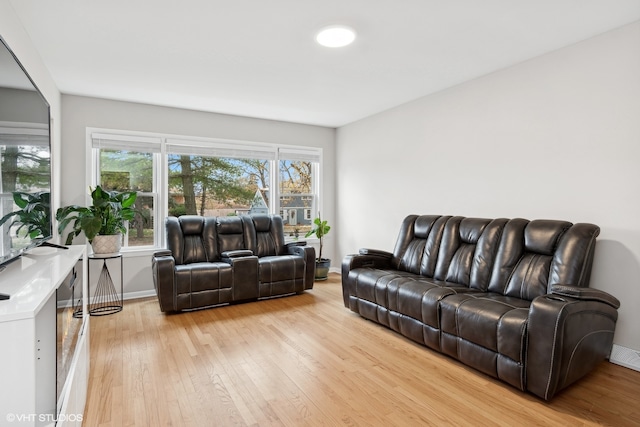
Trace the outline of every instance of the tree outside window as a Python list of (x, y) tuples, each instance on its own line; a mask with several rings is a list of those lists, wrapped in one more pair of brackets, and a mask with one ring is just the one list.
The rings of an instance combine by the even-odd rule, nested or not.
[(269, 160), (239, 159), (192, 155), (170, 154), (168, 158), (169, 178), (169, 214), (177, 216), (187, 214), (205, 216), (224, 216), (263, 212), (269, 212), (268, 188), (269, 182)]
[(136, 191), (138, 195), (134, 207), (137, 212), (134, 220), (129, 223), (127, 235), (124, 240), (124, 246), (155, 246), (154, 208), (156, 201), (156, 193), (153, 187), (153, 153), (118, 150), (100, 149), (100, 184), (103, 189), (110, 191)]

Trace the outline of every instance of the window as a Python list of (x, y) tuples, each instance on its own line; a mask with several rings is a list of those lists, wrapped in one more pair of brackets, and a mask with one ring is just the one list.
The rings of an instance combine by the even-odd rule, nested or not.
[(318, 213), (318, 185), (319, 163), (320, 157), (317, 151), (282, 148), (279, 150), (278, 171), (278, 184), (280, 211), (288, 213), (283, 216), (285, 235), (303, 235), (312, 228), (314, 212)]
[(123, 247), (156, 247), (161, 245), (159, 239), (161, 234), (157, 226), (157, 220), (160, 216), (158, 209), (158, 181), (155, 173), (159, 159), (160, 147), (160, 140), (153, 139), (149, 140), (126, 136), (93, 134), (92, 137), (96, 167), (94, 173), (95, 184), (99, 184), (104, 189), (110, 191), (136, 191), (138, 195), (134, 206), (137, 212), (136, 216), (128, 225), (128, 231), (123, 240)]
[(220, 142), (216, 144), (185, 140), (169, 139), (166, 146), (168, 162), (167, 171), (169, 186), (169, 215), (188, 214), (206, 216), (222, 216), (263, 213), (271, 213), (273, 208), (270, 197), (272, 163), (275, 158), (275, 150), (271, 148), (238, 143), (234, 144)]
[(138, 192), (137, 207), (141, 213), (129, 226), (124, 246), (133, 247), (162, 247), (164, 215), (181, 215), (222, 216), (263, 213), (281, 213), (285, 227), (285, 236), (297, 236), (309, 230), (319, 207), (319, 178), (321, 150), (312, 148), (293, 148), (267, 144), (193, 138), (155, 137), (135, 135), (130, 136), (96, 132), (91, 134), (94, 154), (93, 185), (100, 184), (107, 190), (134, 190)]

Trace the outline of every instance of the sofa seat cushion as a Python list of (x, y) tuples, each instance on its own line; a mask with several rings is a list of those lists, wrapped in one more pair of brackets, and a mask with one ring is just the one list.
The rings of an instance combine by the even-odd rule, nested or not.
[(524, 362), (526, 332), (530, 301), (498, 294), (488, 293), (469, 293), (449, 296), (440, 302), (442, 332), (485, 348), (492, 351), (506, 356), (520, 363)]
[(415, 274), (398, 270), (393, 270), (369, 268), (364, 267), (352, 270), (349, 274), (348, 281), (350, 288), (350, 295), (368, 301), (386, 306), (387, 302), (386, 293), (386, 287), (389, 282), (394, 279), (404, 277), (416, 277)]
[(305, 263), (302, 257), (290, 255), (283, 255), (281, 256), (267, 256), (258, 259), (259, 269), (259, 279), (261, 283), (268, 283), (294, 279), (303, 279), (305, 271)]
[(291, 255), (283, 255), (281, 256), (267, 256), (258, 259), (259, 269), (259, 298), (269, 297), (290, 294), (304, 291), (305, 263), (304, 258)]
[(439, 281), (426, 277), (417, 274), (395, 270), (386, 270), (362, 268), (350, 271), (350, 276), (352, 284), (351, 295), (383, 307), (387, 310), (410, 317), (435, 328), (439, 328), (438, 313), (438, 304), (441, 299), (448, 295), (475, 291), (465, 286), (444, 281)]
[[(429, 281), (429, 278), (418, 274), (402, 270), (388, 269), (382, 269), (366, 267), (350, 270), (347, 280), (350, 286), (351, 295), (373, 302), (379, 302), (383, 305), (387, 305), (386, 290), (386, 286), (390, 281), (395, 279), (406, 278)], [(376, 296), (376, 289), (384, 292)]]
[(387, 296), (387, 301), (386, 305), (389, 309), (421, 321), (423, 323), (439, 329), (440, 327), (438, 316), (438, 304), (445, 297), (459, 293), (475, 292), (464, 286), (418, 276), (416, 277), (403, 277), (394, 279), (390, 281), (386, 288)]
[(178, 310), (227, 303), (232, 301), (232, 294), (233, 274), (231, 265), (220, 262), (201, 262), (175, 266), (175, 274), (176, 294)]
[(213, 289), (231, 288), (233, 281), (231, 265), (221, 262), (200, 262), (176, 266), (175, 271), (178, 293), (195, 292)]

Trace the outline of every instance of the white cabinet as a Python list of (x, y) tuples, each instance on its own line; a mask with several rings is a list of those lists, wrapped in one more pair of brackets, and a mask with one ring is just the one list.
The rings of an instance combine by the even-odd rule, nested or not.
[(63, 393), (62, 405), (56, 426), (81, 426), (86, 399), (88, 383), (89, 355), (89, 328), (87, 327), (83, 334), (80, 336), (70, 372), (67, 378)]
[[(12, 295), (9, 300), (0, 301), (0, 367), (0, 425), (20, 426), (81, 425), (86, 398), (89, 362), (88, 332), (89, 320), (87, 313), (86, 246), (70, 246), (67, 250), (44, 247), (27, 254), (7, 265), (0, 273), (0, 292)], [(82, 272), (75, 286), (82, 288), (82, 313), (77, 341), (67, 373), (61, 380), (61, 399), (57, 394), (57, 381), (60, 333), (57, 329), (59, 308), (56, 299), (56, 292), (79, 262)]]

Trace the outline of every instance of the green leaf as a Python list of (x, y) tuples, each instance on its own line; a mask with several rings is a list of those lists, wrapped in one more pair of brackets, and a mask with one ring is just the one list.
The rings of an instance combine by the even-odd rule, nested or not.
[(58, 232), (62, 234), (69, 225), (72, 229), (72, 235), (66, 236), (68, 241), (83, 231), (90, 243), (97, 234), (108, 235), (106, 234), (127, 233), (125, 223), (135, 218), (137, 210), (132, 207), (137, 197), (137, 193), (133, 191), (122, 192), (114, 191), (106, 191), (99, 185), (91, 193), (92, 205), (88, 207), (73, 205), (61, 208), (57, 211), (56, 216), (59, 222)]

